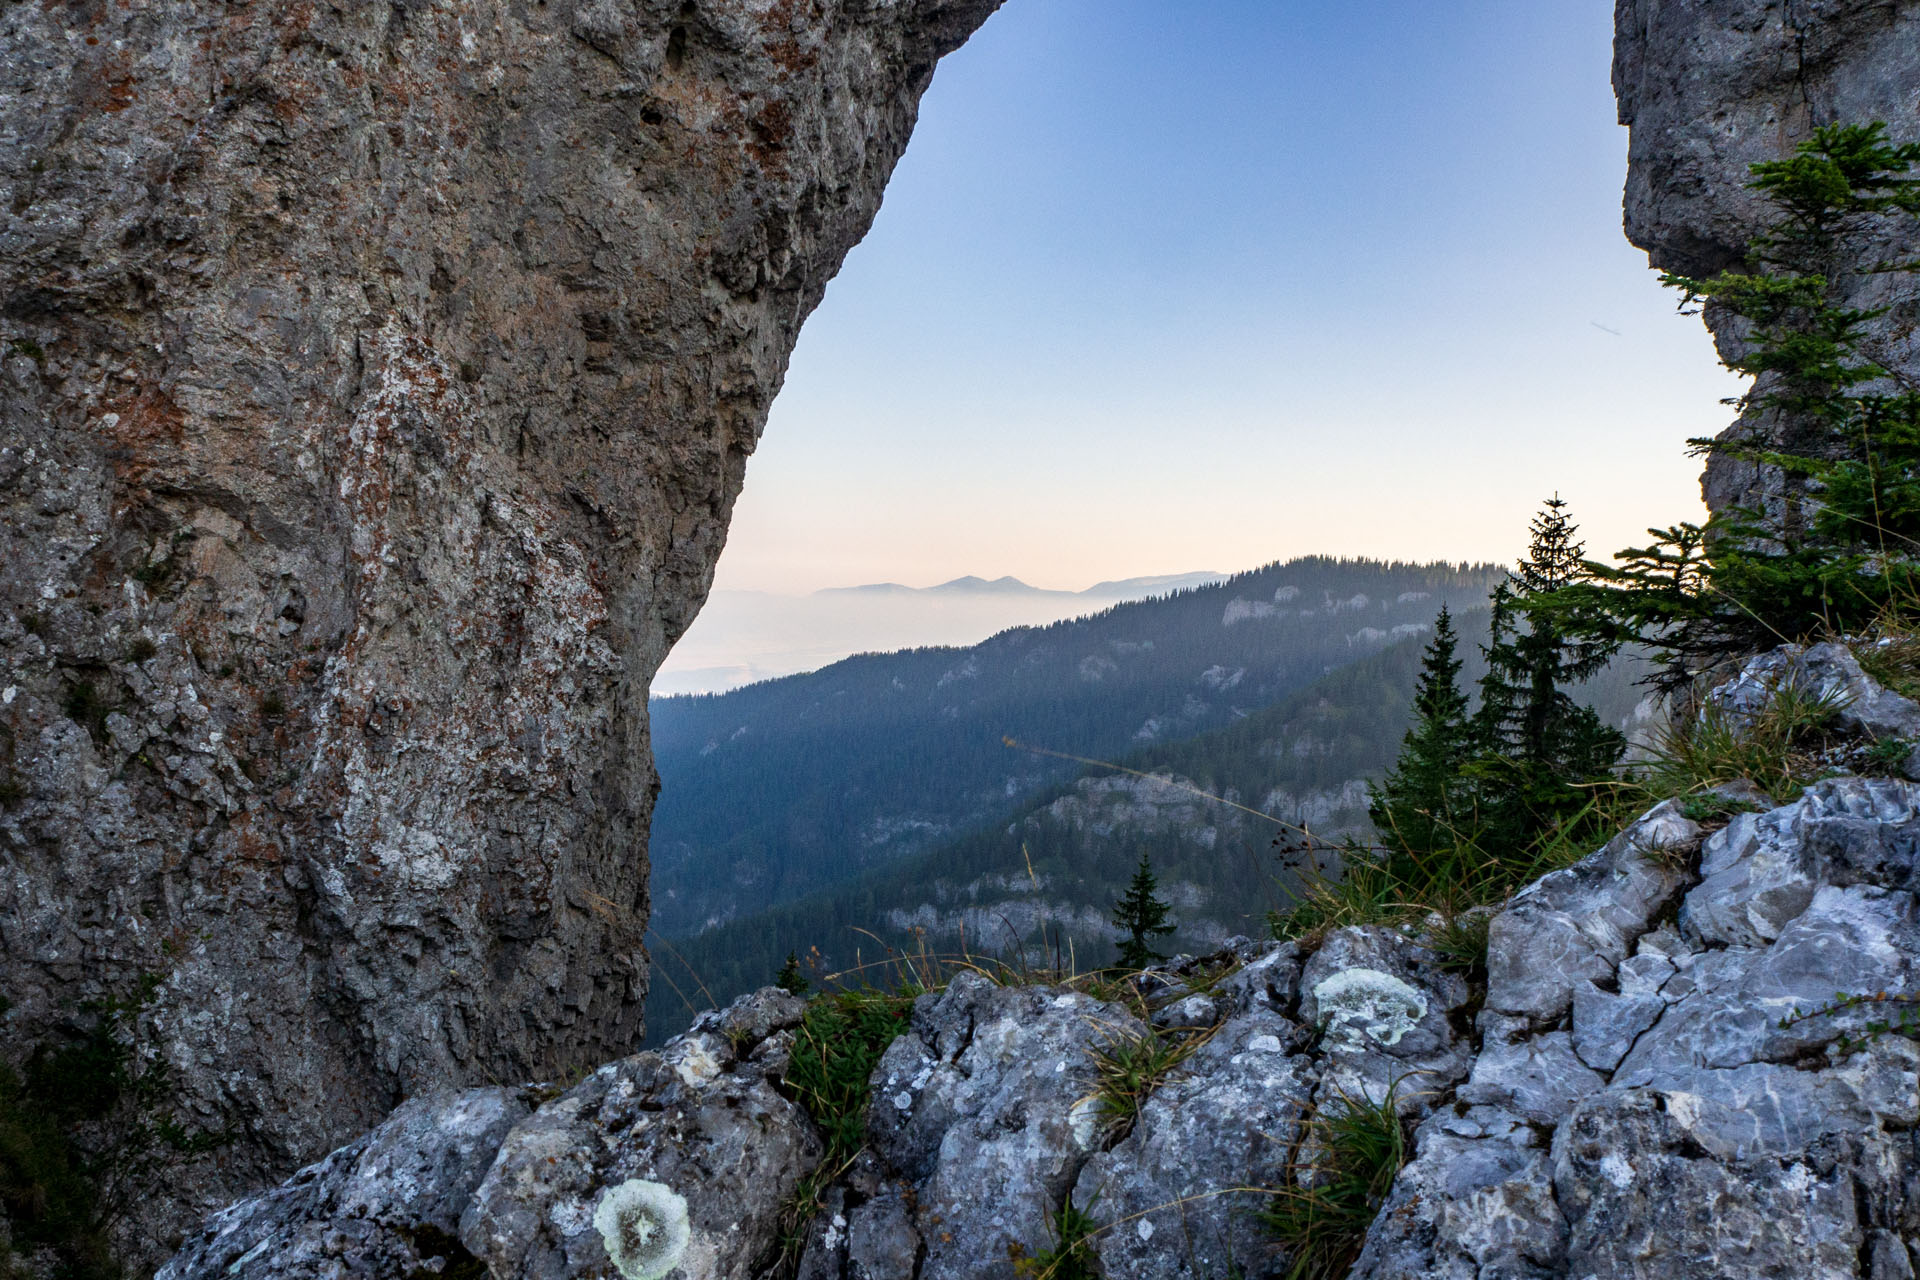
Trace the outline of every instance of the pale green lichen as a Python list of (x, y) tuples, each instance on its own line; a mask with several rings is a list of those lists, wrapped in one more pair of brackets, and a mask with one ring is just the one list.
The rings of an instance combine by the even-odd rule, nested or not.
[(1313, 992), (1329, 1036), (1360, 1047), (1362, 1035), (1388, 1046), (1394, 1045), (1426, 1015), (1427, 1001), (1415, 987), (1389, 974), (1368, 968), (1354, 968), (1341, 971), (1315, 985)]
[(625, 1280), (660, 1280), (677, 1266), (690, 1240), (687, 1200), (662, 1183), (634, 1179), (610, 1188), (600, 1201), (592, 1218), (610, 1258)]

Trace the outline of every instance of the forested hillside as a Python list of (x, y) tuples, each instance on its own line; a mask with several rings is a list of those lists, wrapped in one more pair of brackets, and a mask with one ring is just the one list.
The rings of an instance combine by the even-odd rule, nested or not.
[[(1187, 739), (1145, 747), (1114, 761), (1140, 773), (1093, 767), (1043, 788), (967, 834), (826, 891), (657, 947), (648, 1012), (649, 1038), (673, 1034), (710, 996), (721, 1002), (772, 979), (790, 951), (808, 957), (821, 973), (884, 957), (887, 948), (998, 957), (1068, 954), (1084, 969), (1111, 962), (1114, 943), (1108, 915), (1143, 852), (1149, 855), (1179, 927), (1162, 950), (1203, 950), (1236, 933), (1261, 934), (1268, 910), (1287, 905), (1302, 827), (1329, 841), (1368, 833), (1366, 784), (1391, 764), (1404, 732), (1424, 639), (1411, 636), (1330, 673), (1275, 705)], [(1612, 723), (1624, 721), (1643, 692), (1633, 682), (1645, 667), (1624, 657), (1584, 687), (1583, 698)], [(1488, 616), (1482, 607), (1457, 617), (1468, 682), (1479, 679)]]
[(976, 646), (857, 656), (822, 670), (717, 695), (655, 699), (651, 732), (663, 785), (651, 841), (654, 932), (675, 939), (816, 892), (948, 841), (1078, 771), (1058, 760), (1009, 752), (1004, 737), (1106, 759), (1208, 731), (1275, 704), (1335, 669), (1423, 632), (1443, 603), (1458, 609), (1481, 605), (1501, 570), (1493, 566), (1425, 565), (1305, 558), (1235, 576), (1224, 582), (1044, 627), (1014, 629)]

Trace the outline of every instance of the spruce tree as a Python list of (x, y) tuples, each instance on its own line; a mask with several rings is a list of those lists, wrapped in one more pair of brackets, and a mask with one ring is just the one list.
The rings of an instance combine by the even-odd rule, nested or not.
[(1475, 834), (1483, 849), (1497, 857), (1520, 853), (1542, 834), (1579, 809), (1585, 797), (1574, 785), (1606, 773), (1625, 748), (1624, 737), (1568, 693), (1565, 686), (1596, 674), (1619, 649), (1619, 640), (1573, 624), (1554, 604), (1586, 573), (1576, 526), (1556, 494), (1532, 522), (1529, 552), (1493, 594), (1489, 641), (1482, 651), (1487, 663), (1472, 731), (1478, 758), (1466, 769), (1474, 806)]
[(1381, 782), (1370, 787), (1370, 815), (1373, 825), (1401, 861), (1427, 854), (1449, 842), (1465, 809), (1462, 770), (1473, 751), (1467, 698), (1457, 683), (1463, 664), (1456, 655), (1458, 641), (1448, 609), (1442, 608), (1436, 621), (1434, 635), (1424, 651), (1422, 668), (1413, 701), (1413, 723), (1407, 732), (1394, 767)]
[(1122, 969), (1130, 971), (1141, 970), (1168, 957), (1151, 949), (1149, 939), (1173, 933), (1176, 927), (1169, 917), (1170, 905), (1157, 897), (1157, 881), (1151, 869), (1149, 856), (1143, 851), (1139, 864), (1125, 894), (1116, 904), (1112, 918), (1115, 927), (1127, 932), (1128, 936), (1120, 941), (1118, 963)]
[(802, 971), (795, 952), (790, 950), (784, 965), (775, 978), (773, 985), (797, 996), (806, 995), (811, 985)]
[(1592, 710), (1574, 701), (1563, 687), (1594, 675), (1618, 652), (1619, 642), (1568, 626), (1563, 614), (1541, 604), (1584, 577), (1583, 548), (1565, 502), (1555, 495), (1532, 522), (1529, 552), (1493, 596), (1489, 643), (1483, 650), (1489, 668), (1481, 683), (1481, 706), (1476, 718), (1476, 735), (1480, 749), (1563, 781), (1580, 781), (1610, 768), (1624, 747), (1624, 739), (1604, 725)]

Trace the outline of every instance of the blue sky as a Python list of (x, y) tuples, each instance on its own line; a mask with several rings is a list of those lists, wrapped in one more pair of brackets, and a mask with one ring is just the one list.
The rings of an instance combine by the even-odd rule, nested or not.
[(1596, 553), (1625, 545), (1649, 525), (1698, 515), (1697, 470), (1682, 442), (1725, 425), (1734, 382), (1619, 230), (1626, 143), (1608, 87), (1612, 5), (1606, 0), (1333, 3), (1298, 0), (1013, 0), (940, 69), (879, 216), (806, 327), (746, 484), (716, 586), (785, 591), (890, 579), (919, 586), (972, 572), (1067, 588), (1135, 574), (1239, 568), (1310, 552), (1426, 559), (1511, 558), (1538, 500), (1556, 491), (1571, 501)]

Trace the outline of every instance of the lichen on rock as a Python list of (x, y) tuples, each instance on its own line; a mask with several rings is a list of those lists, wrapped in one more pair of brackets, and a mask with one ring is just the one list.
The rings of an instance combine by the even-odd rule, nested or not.
[(1366, 968), (1353, 968), (1340, 971), (1316, 984), (1312, 989), (1328, 1034), (1354, 1043), (1364, 1036), (1389, 1047), (1395, 1045), (1425, 1017), (1428, 1003), (1417, 989), (1393, 975)]
[(600, 1234), (607, 1254), (626, 1280), (660, 1280), (676, 1267), (686, 1250), (690, 1234), (686, 1199), (663, 1184), (639, 1179), (631, 1179), (608, 1189), (594, 1212), (593, 1223)]

